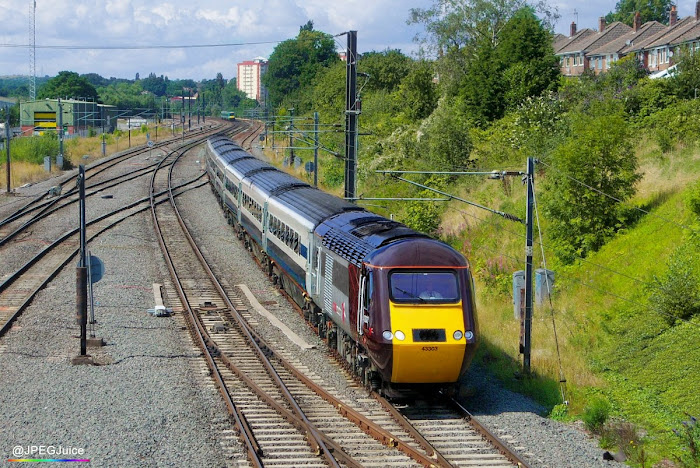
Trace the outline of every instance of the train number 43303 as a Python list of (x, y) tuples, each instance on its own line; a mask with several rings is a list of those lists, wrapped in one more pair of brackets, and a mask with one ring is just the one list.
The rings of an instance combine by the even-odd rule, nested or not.
[(422, 346), (422, 351), (437, 351), (438, 349), (438, 347), (436, 346), (424, 346), (423, 348)]

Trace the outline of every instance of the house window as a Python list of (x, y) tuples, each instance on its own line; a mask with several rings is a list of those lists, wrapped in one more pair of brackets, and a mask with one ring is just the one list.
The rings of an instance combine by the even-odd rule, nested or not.
[(570, 65), (570, 58), (568, 55), (566, 58), (566, 66), (569, 67)]
[(599, 70), (603, 69), (602, 68), (602, 57), (598, 56), (596, 60), (596, 68)]

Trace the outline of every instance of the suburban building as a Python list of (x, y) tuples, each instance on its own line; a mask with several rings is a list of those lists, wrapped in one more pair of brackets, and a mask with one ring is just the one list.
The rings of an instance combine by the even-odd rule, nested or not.
[(245, 93), (248, 98), (257, 100), (259, 104), (264, 105), (266, 98), (266, 91), (261, 82), (261, 77), (266, 73), (268, 62), (262, 57), (258, 57), (252, 60), (242, 62), (237, 64), (237, 88)]
[(688, 46), (693, 50), (700, 50), (700, 0), (696, 4), (695, 15), (678, 20), (676, 6), (672, 6), (669, 16), (669, 26), (653, 21), (642, 24), (639, 13), (635, 14), (633, 27), (617, 22), (606, 25), (604, 17), (600, 17), (597, 31), (589, 29), (577, 31), (575, 22), (571, 24), (570, 34), (568, 37), (558, 34), (553, 39), (555, 54), (559, 57), (561, 73), (567, 76), (577, 76), (589, 70), (596, 74), (607, 71), (613, 63), (625, 56), (632, 55), (651, 73), (667, 69), (674, 64), (672, 57), (677, 54), (682, 46)]

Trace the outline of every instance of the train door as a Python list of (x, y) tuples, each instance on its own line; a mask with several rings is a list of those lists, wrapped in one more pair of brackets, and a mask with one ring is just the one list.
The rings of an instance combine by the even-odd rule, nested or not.
[(309, 289), (309, 293), (314, 297), (320, 294), (320, 281), (321, 283), (320, 266), (321, 258), (320, 249), (315, 244), (315, 239), (312, 232), (309, 235), (309, 252), (308, 265), (309, 277), (307, 281)]
[(356, 328), (358, 335), (363, 335), (366, 328), (368, 327), (370, 315), (370, 302), (372, 285), (371, 276), (364, 268), (360, 276), (360, 281), (358, 291), (358, 306)]

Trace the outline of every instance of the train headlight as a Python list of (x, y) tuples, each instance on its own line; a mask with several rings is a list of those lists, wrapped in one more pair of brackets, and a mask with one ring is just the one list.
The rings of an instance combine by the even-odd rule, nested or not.
[(464, 335), (467, 341), (471, 341), (474, 337), (474, 333), (471, 331), (466, 331)]
[(462, 339), (463, 335), (462, 331), (460, 330), (458, 330), (453, 333), (453, 338), (458, 341)]
[(397, 330), (394, 335), (397, 340), (402, 341), (405, 339), (405, 335), (402, 331), (398, 330)]
[(394, 336), (392, 332), (388, 330), (384, 330), (386, 331), (383, 331), (382, 336), (385, 340), (389, 341), (393, 339)]

